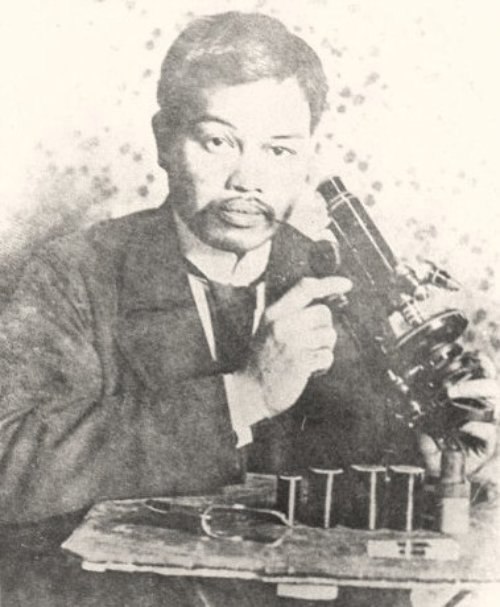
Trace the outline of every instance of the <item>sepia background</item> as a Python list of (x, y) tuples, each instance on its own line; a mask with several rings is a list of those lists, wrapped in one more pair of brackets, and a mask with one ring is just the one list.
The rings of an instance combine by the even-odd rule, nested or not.
[[(500, 87), (498, 81), (500, 4), (494, 0), (367, 0), (206, 0), (19, 0), (3, 4), (0, 25), (1, 92), (0, 97), (0, 157), (3, 175), (0, 181), (0, 301), (7, 300), (28, 252), (45, 239), (95, 221), (162, 204), (166, 193), (166, 177), (157, 166), (150, 119), (155, 110), (155, 90), (160, 62), (173, 38), (194, 15), (231, 10), (258, 10), (281, 18), (293, 31), (302, 36), (321, 54), (331, 83), (330, 110), (322, 124), (317, 152), (319, 175), (339, 174), (347, 185), (366, 204), (397, 253), (405, 257), (422, 256), (444, 265), (465, 287), (455, 302), (466, 309), (472, 321), (465, 339), (490, 353), (500, 366), (500, 314), (497, 303), (500, 294), (498, 229), (500, 225), (498, 173), (496, 169), (499, 128)], [(319, 201), (310, 199), (299, 208), (293, 221), (309, 234), (319, 234), (325, 219)]]

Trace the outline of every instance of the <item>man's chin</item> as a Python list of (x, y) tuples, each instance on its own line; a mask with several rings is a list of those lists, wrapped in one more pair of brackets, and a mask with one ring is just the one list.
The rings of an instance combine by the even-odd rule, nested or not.
[(206, 232), (197, 235), (201, 240), (212, 247), (242, 255), (263, 245), (273, 238), (276, 229), (269, 228), (264, 230), (238, 229), (234, 228), (233, 229), (225, 230), (221, 232)]

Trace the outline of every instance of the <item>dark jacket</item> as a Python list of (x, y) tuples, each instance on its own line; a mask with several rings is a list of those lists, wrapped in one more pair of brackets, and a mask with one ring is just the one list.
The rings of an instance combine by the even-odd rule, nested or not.
[[(212, 360), (185, 272), (169, 207), (165, 206), (102, 223), (91, 229), (50, 243), (31, 259), (11, 303), (0, 320), (0, 523), (36, 520), (85, 508), (100, 499), (210, 491), (241, 477), (241, 459), (230, 422), (221, 371)], [(383, 401), (373, 396), (368, 378), (347, 335), (340, 329), (333, 371), (310, 382), (299, 402), (290, 411), (255, 427), (255, 440), (247, 455), (250, 469), (269, 471), (323, 464), (345, 466), (357, 461), (380, 461), (389, 439)], [(266, 302), (275, 301), (301, 277), (310, 273), (307, 254), (312, 241), (286, 225), (275, 236), (266, 276)]]

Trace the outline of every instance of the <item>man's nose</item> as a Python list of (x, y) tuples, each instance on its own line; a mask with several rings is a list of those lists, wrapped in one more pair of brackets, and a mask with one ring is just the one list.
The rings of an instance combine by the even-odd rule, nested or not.
[(254, 154), (242, 153), (230, 172), (227, 180), (226, 187), (240, 192), (254, 192), (263, 193), (263, 188), (264, 171), (259, 161)]

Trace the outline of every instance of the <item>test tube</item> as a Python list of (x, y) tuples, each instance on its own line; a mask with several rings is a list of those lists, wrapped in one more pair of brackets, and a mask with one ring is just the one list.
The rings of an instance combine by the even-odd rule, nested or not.
[(351, 468), (355, 475), (353, 487), (354, 526), (364, 529), (373, 530), (380, 528), (382, 525), (382, 510), (384, 502), (385, 480), (386, 468), (380, 465), (362, 464), (360, 465), (352, 465)]
[(422, 493), (424, 473), (424, 469), (420, 467), (404, 465), (395, 465), (389, 467), (390, 473), (390, 488), (389, 515), (388, 526), (392, 529), (409, 532), (421, 526), (422, 510)]
[(334, 479), (336, 475), (343, 474), (343, 469), (310, 468), (308, 495), (308, 510), (310, 521), (312, 525), (320, 526), (326, 529), (335, 525), (337, 521), (337, 516), (334, 505)]
[(295, 524), (296, 514), (300, 498), (300, 490), (302, 477), (298, 475), (281, 474), (283, 475), (278, 475), (277, 490), (277, 510), (284, 513), (290, 526)]
[(441, 532), (452, 534), (466, 533), (469, 529), (470, 517), (470, 485), (466, 478), (465, 469), (465, 455), (460, 449), (446, 449), (442, 452), (440, 481), (436, 488), (437, 503), (435, 505), (438, 527)]
[(441, 471), (440, 482), (446, 484), (464, 483), (466, 477), (465, 472), (465, 455), (460, 449), (446, 449), (442, 451), (441, 466)]

